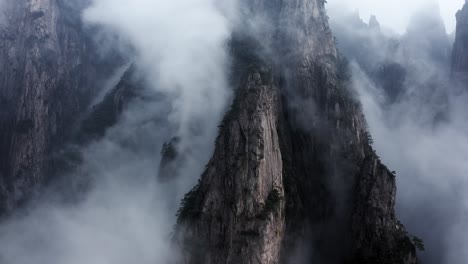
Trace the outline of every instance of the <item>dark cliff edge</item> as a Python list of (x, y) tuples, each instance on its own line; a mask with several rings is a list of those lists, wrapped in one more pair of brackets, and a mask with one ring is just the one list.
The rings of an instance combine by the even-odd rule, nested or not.
[[(233, 37), (231, 44), (233, 60), (233, 84), (236, 90), (235, 99), (220, 128), (214, 154), (196, 187), (186, 195), (179, 210), (175, 241), (182, 249), (184, 258), (180, 263), (312, 263), (316, 261), (323, 263), (417, 263), (415, 248), (403, 227), (396, 218), (394, 209), (396, 191), (395, 176), (381, 162), (371, 146), (371, 140), (361, 108), (349, 86), (346, 60), (338, 54), (328, 24), (323, 1), (304, 0), (293, 3), (289, 1), (268, 2), (258, 1), (247, 4), (249, 15), (260, 13), (274, 26), (275, 30), (260, 33), (262, 40), (258, 42), (247, 34)], [(269, 36), (272, 44), (265, 50), (263, 42), (268, 42)]]

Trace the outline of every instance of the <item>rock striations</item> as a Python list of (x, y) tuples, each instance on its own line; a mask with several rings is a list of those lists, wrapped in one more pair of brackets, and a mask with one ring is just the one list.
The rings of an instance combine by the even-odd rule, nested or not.
[(221, 126), (214, 154), (197, 186), (185, 196), (180, 209), (175, 239), (183, 251), (183, 263), (259, 263), (395, 263), (416, 264), (415, 249), (402, 225), (397, 220), (394, 212), (396, 188), (395, 177), (381, 162), (371, 147), (371, 139), (359, 104), (348, 86), (348, 75), (346, 62), (337, 52), (322, 0), (276, 1), (259, 0), (245, 3), (245, 21), (258, 21), (260, 16), (269, 27), (259, 31), (257, 26), (252, 32), (235, 35), (231, 43), (233, 58), (233, 83), (236, 88), (235, 99)]
[(48, 158), (54, 147), (63, 142), (80, 113), (84, 112), (86, 104), (93, 91), (100, 71), (107, 71), (110, 67), (99, 67), (92, 62), (94, 55), (90, 42), (84, 35), (79, 14), (75, 9), (79, 7), (79, 0), (71, 6), (69, 1), (55, 0), (28, 1), (24, 0), (16, 1), (4, 1), (5, 17), (0, 26), (0, 104), (2, 108), (0, 114), (0, 213), (6, 213), (27, 199), (30, 195), (44, 180), (49, 168)]

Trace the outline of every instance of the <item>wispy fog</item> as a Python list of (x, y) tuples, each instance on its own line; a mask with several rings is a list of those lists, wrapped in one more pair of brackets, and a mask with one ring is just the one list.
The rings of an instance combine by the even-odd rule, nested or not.
[[(182, 137), (183, 144), (193, 144), (187, 140), (186, 136), (198, 129), (197, 134), (203, 135), (210, 132), (211, 139), (215, 137), (215, 130), (209, 131), (210, 125), (215, 121), (220, 119), (220, 111), (224, 108), (228, 92), (224, 78), (227, 65), (227, 59), (225, 51), (226, 40), (230, 37), (227, 18), (217, 6), (213, 0), (177, 0), (169, 2), (165, 1), (135, 0), (130, 3), (125, 0), (95, 0), (93, 5), (85, 11), (84, 16), (85, 21), (103, 26), (117, 32), (129, 40), (135, 48), (140, 68), (145, 71), (148, 80), (156, 90), (163, 92), (174, 98), (170, 115), (170, 120), (178, 125), (178, 136)], [(204, 141), (202, 146), (207, 145)]]
[(347, 14), (331, 15), (333, 28), (340, 48), (353, 61), (353, 87), (358, 91), (374, 141), (374, 146), (385, 164), (397, 172), (398, 191), (397, 196), (398, 216), (411, 234), (423, 238), (427, 250), (421, 253), (422, 264), (462, 264), (467, 262), (468, 240), (466, 233), (468, 226), (468, 164), (465, 159), (468, 155), (468, 94), (459, 87), (454, 87), (449, 77), (451, 44), (437, 11), (425, 5), (412, 15), (406, 32), (400, 36), (384, 34), (377, 29), (370, 27), (354, 15)]
[(441, 13), (446, 25), (447, 30), (449, 33), (454, 31), (456, 23), (455, 16), (456, 11), (460, 9), (464, 2), (464, 0), (399, 0), (388, 1), (380, 0), (357, 0), (353, 1), (349, 0), (328, 0), (329, 8), (349, 10), (353, 11), (358, 10), (362, 17), (367, 21), (371, 15), (376, 15), (384, 26), (388, 27), (399, 33), (403, 33), (413, 13), (422, 7), (430, 3), (438, 4)]
[[(230, 18), (236, 13), (227, 6), (217, 6), (213, 0), (94, 0), (83, 14), (83, 20), (89, 26), (98, 28), (95, 38), (100, 40), (103, 47), (115, 45), (129, 47), (129, 63), (134, 63), (142, 83), (152, 97), (134, 99), (123, 113), (117, 125), (111, 128), (103, 138), (80, 150), (83, 156), (83, 162), (75, 172), (64, 178), (72, 182), (80, 182), (80, 178), (90, 179), (84, 183), (85, 194), (78, 203), (64, 203), (60, 196), (52, 193), (35, 202), (29, 210), (22, 211), (0, 227), (0, 262), (7, 264), (30, 264), (35, 263), (62, 264), (85, 263), (89, 264), (118, 263), (166, 263), (177, 258), (176, 252), (171, 251), (170, 241), (176, 214), (181, 197), (195, 184), (212, 153), (219, 122), (225, 110), (230, 94), (226, 79), (226, 72), (229, 62), (225, 45), (230, 35)], [(178, 166), (178, 175), (172, 175), (173, 180), (166, 183), (158, 183), (157, 178), (162, 144), (174, 137), (180, 138), (179, 150), (186, 157)], [(108, 86), (115, 83), (125, 69), (116, 69), (115, 76), (109, 76)], [(117, 36), (122, 43), (113, 43), (107, 36)], [(101, 101), (102, 94), (94, 102)]]

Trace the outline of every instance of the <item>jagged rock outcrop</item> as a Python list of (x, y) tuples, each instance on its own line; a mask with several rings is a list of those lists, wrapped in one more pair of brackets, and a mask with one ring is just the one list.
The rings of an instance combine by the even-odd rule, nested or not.
[(85, 1), (70, 2), (58, 0), (13, 1), (7, 0), (4, 5), (6, 17), (0, 27), (0, 99), (2, 107), (0, 114), (0, 173), (1, 177), (0, 200), (0, 212), (5, 213), (27, 199), (37, 186), (43, 182), (49, 168), (48, 159), (51, 152), (65, 141), (69, 132), (86, 106), (92, 93), (97, 90), (95, 86), (100, 75), (113, 69), (108, 65), (99, 65), (92, 59), (96, 57), (90, 41), (84, 34), (79, 13), (75, 8), (81, 8)]
[(407, 69), (398, 63), (392, 63), (388, 62), (383, 64), (374, 72), (374, 79), (383, 89), (386, 93), (388, 102), (393, 103), (397, 102), (401, 96), (405, 94), (405, 83), (407, 75)]
[(456, 37), (453, 48), (452, 55), (452, 79), (457, 82), (458, 82), (464, 87), (468, 87), (468, 1), (465, 1), (463, 8), (457, 12), (456, 17), (457, 21), (456, 32)]
[[(252, 71), (244, 81), (245, 89), (241, 89), (231, 110), (221, 128), (222, 132), (217, 140), (215, 153), (206, 170), (199, 184), (186, 198), (185, 206), (179, 213), (179, 223), (190, 223), (184, 235), (188, 237), (186, 250), (190, 251), (188, 263), (278, 263), (284, 228), (284, 203), (281, 199), (284, 195), (282, 173), (283, 168), (277, 128), (277, 121), (279, 117), (279, 92), (273, 85), (273, 80), (267, 76), (262, 77), (260, 72)], [(206, 238), (197, 243), (201, 233)]]
[(368, 25), (369, 23), (369, 28), (373, 30), (380, 31), (381, 29), (380, 23), (378, 21), (376, 16), (374, 15), (373, 14), (370, 18), (369, 22)]
[[(349, 76), (346, 63), (337, 52), (327, 21), (323, 0), (280, 1), (260, 1), (247, 3), (248, 16), (262, 15), (273, 28), (259, 33), (262, 37), (256, 45), (255, 37), (235, 36), (232, 42), (234, 62), (233, 69), (236, 91), (235, 99), (221, 126), (214, 154), (198, 184), (183, 200), (179, 215), (175, 239), (183, 251), (183, 263), (341, 263), (416, 263), (416, 253), (413, 245), (395, 216), (395, 176), (382, 164), (370, 145), (371, 141), (360, 106), (347, 86)], [(272, 43), (265, 49), (265, 43)]]
[(183, 164), (185, 156), (185, 153), (181, 153), (179, 149), (180, 142), (180, 138), (174, 136), (170, 141), (163, 144), (161, 151), (161, 159), (159, 167), (158, 180), (161, 182), (166, 182), (174, 180), (179, 174), (180, 170), (180, 164)]

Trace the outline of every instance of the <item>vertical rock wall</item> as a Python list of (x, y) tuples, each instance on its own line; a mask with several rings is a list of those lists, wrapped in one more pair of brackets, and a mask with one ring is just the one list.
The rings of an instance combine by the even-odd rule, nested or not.
[[(251, 53), (262, 54), (257, 57), (245, 51), (241, 54), (233, 52), (234, 61), (247, 57), (252, 59), (240, 64), (244, 71), (235, 70), (239, 65), (234, 63), (234, 74), (242, 80), (236, 86), (236, 95), (231, 111), (227, 113), (218, 138), (214, 155), (199, 183), (184, 199), (179, 215), (177, 238), (185, 253), (184, 263), (312, 263), (316, 261), (323, 263), (416, 263), (415, 250), (401, 225), (397, 222), (394, 211), (395, 195), (395, 177), (381, 163), (369, 144), (369, 137), (361, 108), (346, 84), (346, 66), (338, 54), (328, 24), (323, 1), (299, 0), (269, 3), (258, 1), (248, 4), (249, 16), (258, 15), (275, 24), (259, 35), (272, 37), (258, 40), (261, 43), (272, 43), (266, 50)], [(244, 44), (241, 50), (250, 47)]]
[(6, 16), (4, 23), (0, 27), (1, 42), (0, 47), (0, 96), (2, 110), (0, 114), (0, 197), (2, 202), (0, 212), (5, 213), (25, 201), (44, 180), (47, 174), (49, 155), (54, 147), (64, 142), (67, 134), (84, 110), (89, 97), (95, 90), (97, 75), (96, 65), (89, 59), (95, 57), (89, 41), (84, 35), (79, 10), (75, 10), (82, 2), (76, 0), (71, 7), (67, 1), (57, 0), (9, 0), (5, 2)]

